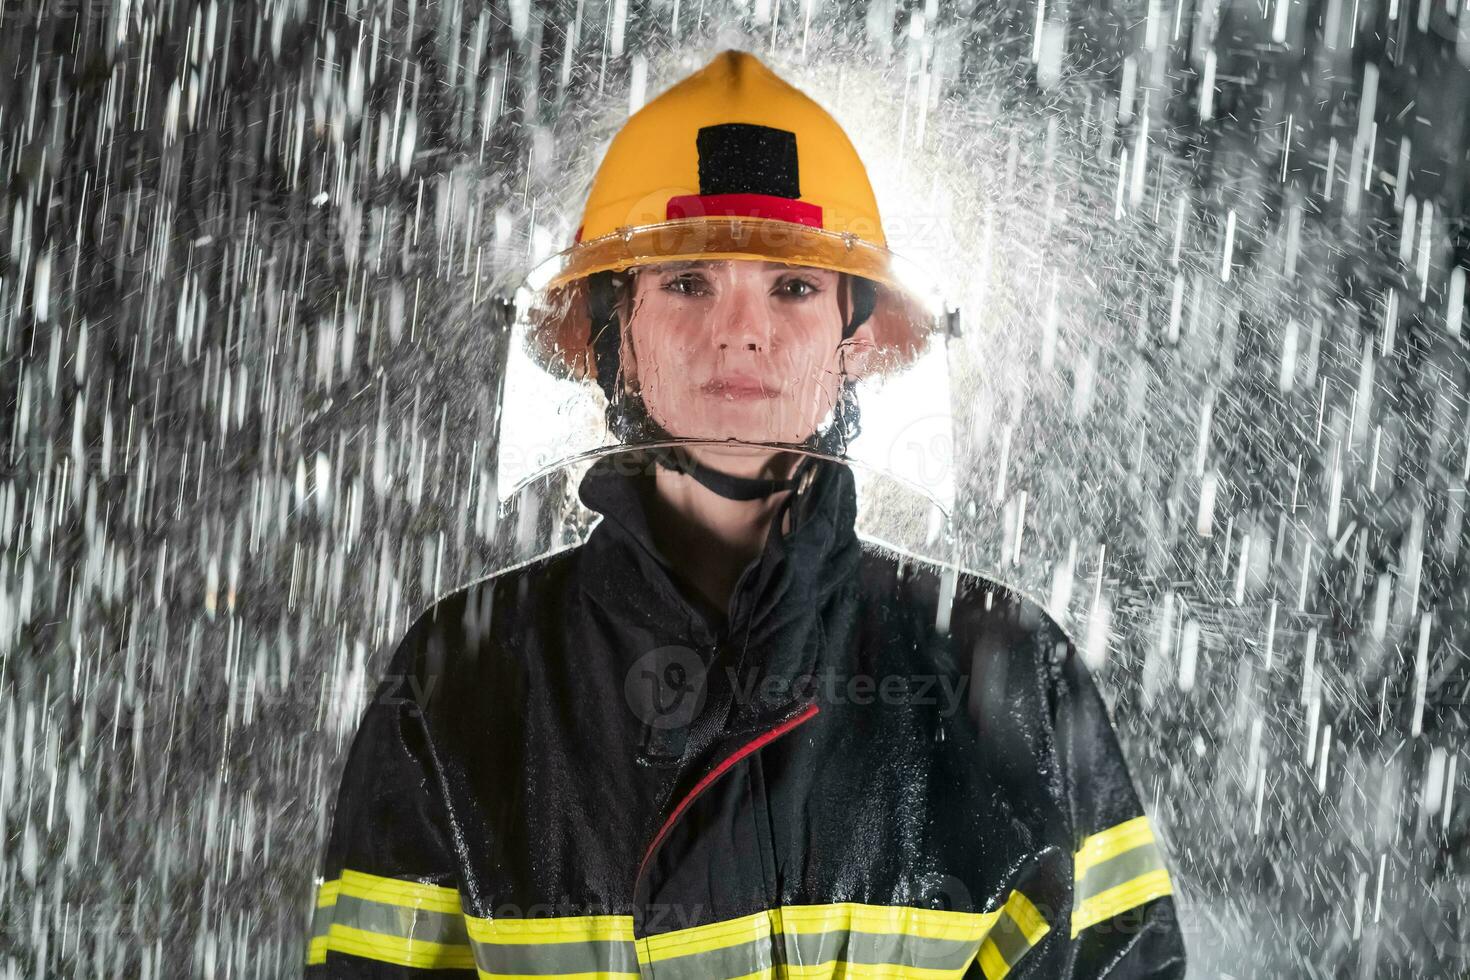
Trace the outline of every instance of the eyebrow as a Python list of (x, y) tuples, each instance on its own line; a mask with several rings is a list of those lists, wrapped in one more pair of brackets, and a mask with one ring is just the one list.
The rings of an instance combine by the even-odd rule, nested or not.
[[(721, 265), (731, 261), (751, 261), (747, 260), (713, 259), (694, 259), (652, 264), (657, 271), (662, 273), (682, 271), (691, 267), (711, 265)], [(805, 265), (784, 263), (770, 260), (766, 260), (760, 263), (765, 271), (781, 271), (813, 268)]]

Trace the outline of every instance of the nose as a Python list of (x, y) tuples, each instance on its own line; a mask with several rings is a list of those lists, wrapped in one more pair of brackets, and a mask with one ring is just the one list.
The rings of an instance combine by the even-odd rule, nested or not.
[(722, 353), (730, 353), (738, 351), (769, 352), (772, 338), (773, 320), (758, 283), (737, 283), (724, 290), (712, 318), (712, 340)]

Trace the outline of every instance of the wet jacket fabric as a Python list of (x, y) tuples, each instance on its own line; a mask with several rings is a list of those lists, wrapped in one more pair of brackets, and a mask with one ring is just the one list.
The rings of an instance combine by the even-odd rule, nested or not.
[(664, 980), (735, 977), (1032, 978), (1183, 977), (1185, 957), (1166, 864), (1088, 670), (1065, 635), (1037, 606), (990, 580), (899, 555), (856, 536), (854, 478), (845, 465), (818, 464), (737, 584), (728, 609), (718, 610), (682, 582), (655, 545), (644, 508), (651, 482), (607, 456), (586, 472), (579, 497), (603, 517), (583, 543), (474, 583), (440, 600), (410, 626), (362, 719), (343, 771), (317, 895), (306, 967), (307, 977), (654, 977)]

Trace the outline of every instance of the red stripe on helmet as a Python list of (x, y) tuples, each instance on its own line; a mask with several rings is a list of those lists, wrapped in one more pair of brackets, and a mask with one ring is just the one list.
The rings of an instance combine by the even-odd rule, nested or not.
[(818, 205), (773, 195), (746, 193), (683, 195), (671, 197), (667, 202), (666, 220), (696, 217), (719, 216), (738, 216), (775, 219), (822, 228), (822, 208)]

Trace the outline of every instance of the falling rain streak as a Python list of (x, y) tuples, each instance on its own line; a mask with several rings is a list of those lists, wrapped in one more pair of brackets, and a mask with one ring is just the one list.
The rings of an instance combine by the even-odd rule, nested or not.
[(586, 526), (566, 487), (498, 508), (499, 371), (506, 359), (505, 301), (531, 264), (570, 243), (583, 188), (607, 140), (626, 116), (724, 46), (754, 50), (835, 112), (869, 164), (893, 247), (939, 275), (952, 297), (960, 491), (949, 540), (929, 529), (932, 549), (1042, 598), (1078, 639), (1103, 688), (1171, 864), (1194, 976), (1446, 976), (1470, 967), (1469, 568), (1465, 543), (1470, 444), (1465, 308), (1470, 251), (1470, 13), (1453, 4), (1358, 0), (1135, 4), (741, 0), (221, 3), (217, 0), (21, 0), (0, 15), (0, 835), (0, 976), (286, 977), (303, 961), (315, 869), (346, 746), (394, 641), (445, 590), (574, 539)]

